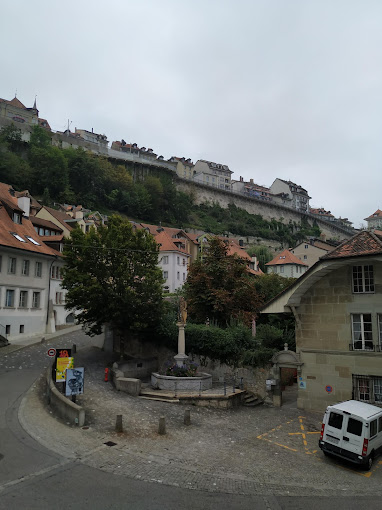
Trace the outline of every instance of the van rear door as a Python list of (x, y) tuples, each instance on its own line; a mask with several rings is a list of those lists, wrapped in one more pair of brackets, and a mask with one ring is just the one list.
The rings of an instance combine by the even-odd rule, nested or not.
[(324, 433), (323, 440), (338, 447), (338, 448), (342, 448), (343, 440), (344, 421), (346, 421), (343, 412), (340, 410), (328, 408), (328, 413), (327, 422), (324, 429)]
[(347, 415), (346, 412), (344, 418), (343, 437), (343, 441), (342, 448), (343, 448), (358, 455), (362, 455), (363, 439), (363, 423), (358, 416)]

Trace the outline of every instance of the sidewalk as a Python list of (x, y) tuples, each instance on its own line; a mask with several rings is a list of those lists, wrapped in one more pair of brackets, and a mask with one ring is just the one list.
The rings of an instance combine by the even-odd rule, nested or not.
[[(76, 401), (86, 409), (86, 422), (84, 427), (76, 428), (57, 420), (45, 405), (43, 380), (37, 381), (23, 400), (19, 412), (20, 422), (31, 436), (48, 448), (59, 453), (62, 457), (113, 473), (154, 483), (160, 483), (190, 489), (246, 494), (319, 495), (325, 496), (365, 494), (372, 490), (374, 495), (382, 494), (381, 471), (367, 479), (352, 470), (339, 470), (336, 464), (325, 459), (317, 447), (316, 430), (320, 429), (321, 415), (314, 413), (304, 413), (305, 430), (310, 432), (311, 450), (307, 452), (299, 435), (301, 413), (290, 399), (293, 395), (288, 395), (288, 405), (280, 408), (261, 406), (253, 408), (242, 407), (226, 410), (191, 407), (191, 425), (187, 426), (183, 423), (186, 406), (132, 397), (116, 391), (110, 382), (104, 382), (104, 367), (112, 361), (111, 356), (94, 347), (86, 347), (75, 355), (75, 365), (85, 367), (85, 393)], [(163, 437), (157, 434), (160, 416), (165, 416), (167, 432)], [(124, 433), (115, 433), (116, 415), (123, 415)]]
[(55, 338), (77, 331), (78, 331), (83, 327), (80, 325), (75, 325), (67, 328), (61, 329), (53, 333), (46, 334), (42, 335), (31, 336), (23, 338), (18, 338), (14, 340), (10, 341), (9, 345), (0, 348), (0, 357), (11, 353), (32, 345), (39, 344), (43, 343)]

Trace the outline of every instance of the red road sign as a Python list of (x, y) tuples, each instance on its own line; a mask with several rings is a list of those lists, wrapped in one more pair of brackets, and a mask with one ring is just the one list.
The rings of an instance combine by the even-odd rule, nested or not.
[(47, 356), (54, 357), (56, 354), (56, 350), (54, 348), (50, 348), (47, 353), (49, 355)]

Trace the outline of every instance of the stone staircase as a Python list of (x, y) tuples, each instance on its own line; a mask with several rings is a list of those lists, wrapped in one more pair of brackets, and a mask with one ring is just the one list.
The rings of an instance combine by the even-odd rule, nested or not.
[(254, 393), (248, 390), (246, 391), (242, 401), (242, 405), (248, 407), (255, 407), (264, 403), (264, 400)]

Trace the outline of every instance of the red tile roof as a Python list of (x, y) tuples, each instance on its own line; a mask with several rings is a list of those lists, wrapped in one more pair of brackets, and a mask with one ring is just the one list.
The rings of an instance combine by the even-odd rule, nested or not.
[[(20, 211), (17, 205), (17, 198), (9, 193), (10, 186), (0, 182), (0, 245), (3, 246), (46, 255), (57, 255), (57, 252), (44, 244), (36, 232), (31, 221), (23, 216), (21, 224), (15, 223), (8, 213), (6, 207), (2, 204), (13, 205), (12, 210)], [(40, 244), (37, 245), (30, 241), (27, 236), (28, 236)], [(23, 241), (18, 240), (13, 234), (14, 233), (18, 235)]]
[(350, 239), (346, 240), (330, 252), (322, 257), (320, 258), (325, 260), (358, 256), (362, 256), (382, 254), (382, 236), (369, 231), (362, 231), (354, 236)]
[(289, 250), (285, 249), (282, 253), (278, 254), (274, 259), (266, 264), (266, 266), (283, 265), (287, 264), (291, 264), (303, 266), (308, 266), (308, 265), (304, 263), (299, 259), (292, 253)]
[(26, 109), (26, 107), (15, 97), (11, 101), (3, 99), (0, 98), (0, 102), (4, 102), (5, 103), (22, 109)]
[(382, 217), (382, 211), (379, 209), (377, 209), (377, 211), (367, 218), (365, 218), (366, 222), (368, 220), (374, 219), (372, 218), (380, 217), (378, 218)]
[(189, 255), (186, 250), (182, 248), (177, 246), (174, 242), (181, 241), (179, 238), (179, 240), (175, 240), (170, 237), (165, 231), (163, 231), (158, 234), (155, 237), (156, 242), (160, 245), (160, 251), (174, 251), (179, 252), (185, 255)]
[(68, 223), (66, 222), (70, 221), (73, 222), (73, 221), (72, 217), (65, 213), (45, 206), (44, 208), (54, 217), (64, 226), (69, 230), (72, 230), (73, 227)]
[(47, 220), (33, 216), (29, 218), (33, 225), (49, 228), (49, 229), (61, 232), (63, 232), (63, 230), (55, 224), (48, 220)]

